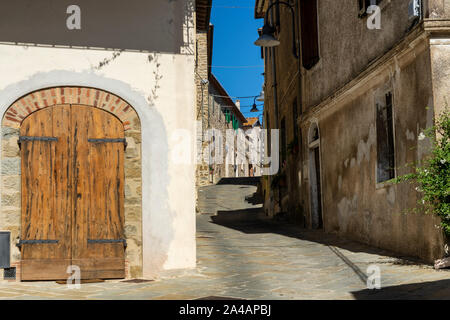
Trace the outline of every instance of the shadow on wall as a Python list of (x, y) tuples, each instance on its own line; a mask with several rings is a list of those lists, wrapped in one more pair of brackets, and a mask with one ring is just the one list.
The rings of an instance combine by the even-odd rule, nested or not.
[[(369, 289), (353, 292), (352, 293), (355, 299), (362, 300), (411, 300), (428, 299), (433, 300), (450, 299), (450, 279), (448, 280), (442, 280), (436, 281), (401, 285), (388, 287), (377, 290), (369, 290)], [(442, 272), (446, 272), (450, 275), (450, 271), (440, 271)]]
[[(153, 51), (178, 54), (191, 54), (194, 41), (191, 37), (192, 31), (195, 25), (194, 20), (195, 9), (193, 0), (127, 0), (76, 0), (18, 0), (14, 1), (3, 1), (0, 13), (0, 42), (7, 42), (62, 46), (75, 46), (137, 51)], [(67, 9), (72, 5), (77, 5), (80, 9), (80, 29), (69, 29), (66, 22), (73, 22), (72, 16), (74, 12)]]

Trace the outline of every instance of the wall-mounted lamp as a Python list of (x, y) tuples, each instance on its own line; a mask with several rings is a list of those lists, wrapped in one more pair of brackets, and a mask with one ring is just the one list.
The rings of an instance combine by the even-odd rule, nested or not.
[(263, 89), (258, 97), (256, 97), (256, 101), (264, 102), (265, 100), (264, 94), (264, 90)]
[(268, 8), (265, 15), (264, 25), (262, 29), (262, 33), (260, 37), (256, 40), (254, 44), (261, 47), (274, 47), (280, 45), (280, 41), (275, 38), (274, 34), (276, 30), (269, 22), (269, 13), (273, 6), (279, 4), (285, 5), (285, 6), (289, 7), (291, 14), (292, 18), (293, 40), (293, 53), (296, 59), (300, 58), (299, 57), (297, 47), (296, 37), (295, 22), (295, 14), (294, 7), (290, 4), (286, 2), (282, 1), (274, 1)]
[(257, 109), (256, 101), (258, 97), (259, 96), (255, 96), (254, 99), (254, 103), (252, 109), (249, 111), (253, 113), (259, 112), (258, 107)]

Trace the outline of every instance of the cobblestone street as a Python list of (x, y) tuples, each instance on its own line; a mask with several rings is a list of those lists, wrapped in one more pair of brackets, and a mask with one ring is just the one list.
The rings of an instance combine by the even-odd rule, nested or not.
[[(166, 278), (148, 282), (136, 283), (117, 281), (107, 281), (100, 283), (81, 284), (81, 289), (70, 289), (66, 286), (52, 282), (0, 283), (0, 298), (5, 299), (208, 299), (214, 297), (245, 299), (446, 299), (450, 297), (450, 271), (436, 271), (430, 266), (399, 258), (387, 253), (316, 231), (306, 230), (278, 222), (251, 220), (258, 213), (260, 205), (254, 205), (244, 200), (256, 191), (256, 187), (251, 185), (226, 184), (202, 188), (199, 198), (201, 214), (197, 217), (197, 269), (170, 275)], [(377, 265), (381, 270), (381, 290), (367, 290), (366, 282), (367, 276), (366, 272), (369, 265)]]

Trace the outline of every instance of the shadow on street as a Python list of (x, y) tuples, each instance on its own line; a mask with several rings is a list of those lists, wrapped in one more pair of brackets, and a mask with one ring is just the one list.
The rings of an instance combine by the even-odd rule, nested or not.
[(377, 290), (369, 290), (369, 289), (353, 292), (352, 293), (355, 299), (360, 300), (399, 300), (406, 299), (410, 300), (421, 299), (450, 299), (450, 279), (448, 280), (443, 280), (428, 282), (408, 284), (388, 287)]

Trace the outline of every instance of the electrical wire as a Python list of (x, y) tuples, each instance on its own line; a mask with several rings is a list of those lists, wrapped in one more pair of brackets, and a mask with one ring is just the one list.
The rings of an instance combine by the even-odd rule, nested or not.
[(239, 97), (228, 96), (216, 95), (209, 95), (211, 96), (220, 98), (224, 98), (239, 99), (254, 99), (255, 97), (259, 97), (259, 95), (251, 96), (247, 96), (243, 97), (245, 96)]
[(212, 9), (216, 8), (233, 9), (253, 9), (256, 7), (246, 6), (234, 6), (216, 5), (212, 6), (200, 5), (196, 5), (196, 7), (203, 8), (212, 8)]
[[(240, 108), (253, 108), (253, 105), (247, 105), (245, 106), (240, 106)], [(258, 104), (260, 105), (256, 105), (256, 107), (261, 107), (265, 105), (263, 104)]]
[(234, 69), (238, 69), (243, 68), (241, 69), (248, 68), (264, 68), (264, 65), (256, 65), (252, 66), (209, 66), (212, 68), (225, 68)]

